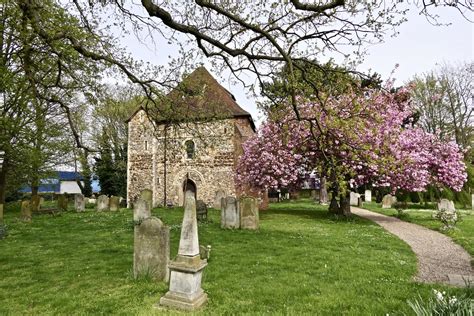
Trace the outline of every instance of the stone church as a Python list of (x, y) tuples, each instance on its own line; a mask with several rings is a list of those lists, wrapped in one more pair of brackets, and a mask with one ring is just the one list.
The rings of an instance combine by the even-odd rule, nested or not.
[[(181, 83), (166, 96), (170, 106), (157, 105), (162, 110), (155, 114), (150, 108), (140, 107), (128, 120), (128, 132), (127, 199), (129, 206), (136, 200), (142, 190), (147, 189), (152, 191), (153, 206), (164, 205), (182, 205), (185, 190), (190, 190), (194, 192), (197, 199), (203, 200), (207, 205), (220, 208), (220, 197), (238, 194), (234, 181), (234, 174), (239, 157), (243, 152), (242, 143), (255, 133), (255, 126), (251, 115), (237, 104), (235, 97), (217, 82), (204, 67), (200, 67), (183, 79)], [(170, 109), (167, 114), (166, 109)]]

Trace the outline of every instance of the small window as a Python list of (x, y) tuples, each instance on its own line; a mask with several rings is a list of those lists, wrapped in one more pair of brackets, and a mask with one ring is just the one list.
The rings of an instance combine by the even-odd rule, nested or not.
[(191, 140), (187, 140), (185, 143), (186, 155), (187, 159), (193, 159), (195, 155), (195, 145), (193, 141)]
[(144, 145), (145, 151), (149, 150), (148, 149), (148, 142), (146, 141), (145, 140)]
[(227, 128), (224, 128), (224, 134), (227, 134)]

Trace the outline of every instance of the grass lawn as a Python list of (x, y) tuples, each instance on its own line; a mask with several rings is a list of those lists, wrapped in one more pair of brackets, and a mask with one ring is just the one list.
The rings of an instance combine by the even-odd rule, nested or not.
[[(461, 211), (461, 221), (457, 223), (455, 229), (446, 232), (441, 230), (442, 224), (439, 220), (431, 218), (434, 211), (433, 212), (416, 210), (421, 206), (415, 204), (409, 206), (410, 208), (402, 215), (401, 219), (405, 221), (421, 225), (431, 229), (439, 231), (449, 236), (457, 243), (463, 247), (474, 257), (474, 212)], [(373, 202), (371, 203), (364, 203), (364, 208), (386, 215), (396, 217), (398, 212), (394, 209), (382, 209), (380, 204)]]
[[(325, 208), (306, 201), (271, 204), (270, 210), (261, 212), (260, 231), (220, 230), (220, 211), (210, 210), (209, 222), (199, 225), (200, 244), (212, 245), (211, 259), (204, 272), (203, 287), (209, 296), (208, 306), (201, 312), (207, 314), (299, 314), (394, 315), (411, 314), (407, 301), (421, 296), (426, 298), (432, 295), (432, 287), (452, 294), (458, 294), (468, 290), (414, 283), (412, 277), (416, 271), (416, 258), (407, 245), (375, 224), (361, 218), (339, 219), (328, 216)], [(147, 279), (133, 280), (131, 271), (133, 259), (133, 228), (131, 210), (99, 213), (90, 210), (83, 213), (66, 212), (58, 216), (45, 215), (35, 216), (32, 223), (23, 223), (17, 220), (18, 213), (7, 210), (5, 218), (10, 235), (0, 242), (0, 314), (159, 314), (152, 307), (167, 290), (167, 284), (153, 282)], [(152, 212), (171, 227), (172, 258), (176, 255), (183, 212), (180, 208), (170, 209), (156, 209)]]

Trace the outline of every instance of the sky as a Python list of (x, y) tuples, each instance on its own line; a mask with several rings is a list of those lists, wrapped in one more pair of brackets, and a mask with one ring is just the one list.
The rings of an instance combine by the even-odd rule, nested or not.
[[(416, 10), (410, 10), (407, 16), (408, 21), (398, 27), (399, 36), (393, 37), (387, 36), (382, 43), (366, 47), (368, 54), (362, 64), (356, 69), (365, 72), (370, 70), (382, 74), (382, 79), (386, 80), (391, 76), (396, 64), (400, 65), (392, 75), (396, 81), (396, 85), (401, 85), (417, 74), (422, 74), (432, 70), (444, 63), (455, 64), (465, 62), (474, 61), (474, 24), (466, 20), (459, 12), (452, 8), (443, 8), (440, 12), (440, 22), (451, 24), (447, 26), (435, 26), (429, 23), (424, 16), (419, 15)], [(176, 48), (163, 42), (153, 45), (145, 38), (138, 40), (134, 35), (122, 37), (122, 45), (136, 58), (155, 64), (165, 64), (169, 56), (177, 53)], [(251, 113), (258, 126), (265, 119), (257, 110), (255, 98), (238, 83), (231, 84), (226, 78), (224, 73), (223, 77), (214, 76), (226, 89), (233, 93), (241, 107)], [(474, 15), (469, 18), (474, 22)]]

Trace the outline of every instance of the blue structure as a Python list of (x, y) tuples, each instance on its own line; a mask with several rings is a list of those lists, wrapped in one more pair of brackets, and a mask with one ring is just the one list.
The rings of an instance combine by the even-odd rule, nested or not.
[[(61, 193), (61, 182), (71, 181), (75, 182), (77, 180), (83, 181), (84, 177), (80, 173), (71, 171), (56, 171), (56, 177), (45, 179), (40, 179), (40, 184), (38, 190), (39, 193)], [(100, 185), (99, 180), (93, 177), (91, 184), (93, 193), (97, 193), (100, 192)], [(18, 192), (25, 193), (31, 193), (31, 186), (25, 186)]]

